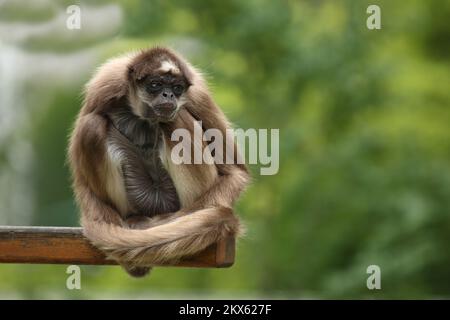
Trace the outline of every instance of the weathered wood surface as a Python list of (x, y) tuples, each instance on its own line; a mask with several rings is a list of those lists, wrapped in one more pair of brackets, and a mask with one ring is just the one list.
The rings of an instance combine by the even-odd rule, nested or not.
[[(64, 227), (28, 227), (0, 226), (0, 263), (24, 263), (47, 264), (69, 264), (92, 265), (115, 265), (115, 262), (105, 258), (104, 254), (90, 244), (86, 238), (82, 235), (82, 228)], [(229, 267), (234, 263), (235, 249), (235, 239), (231, 237), (209, 247), (197, 255), (182, 260), (175, 264), (167, 264), (162, 266), (195, 267)]]

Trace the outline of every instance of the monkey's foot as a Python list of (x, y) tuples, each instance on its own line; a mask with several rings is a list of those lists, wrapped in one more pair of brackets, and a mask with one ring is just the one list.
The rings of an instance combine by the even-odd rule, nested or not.
[(149, 274), (152, 268), (153, 267), (134, 267), (123, 265), (123, 267), (129, 275), (133, 277), (140, 278), (145, 276)]

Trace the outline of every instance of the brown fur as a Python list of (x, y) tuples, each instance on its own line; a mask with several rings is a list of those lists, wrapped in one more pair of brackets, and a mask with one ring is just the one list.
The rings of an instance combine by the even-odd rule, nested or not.
[[(249, 176), (245, 165), (215, 164), (186, 164), (176, 165), (170, 162), (170, 151), (174, 144), (170, 139), (171, 132), (178, 127), (193, 131), (193, 119), (202, 120), (203, 130), (214, 128), (221, 130), (224, 136), (229, 124), (223, 113), (213, 101), (199, 72), (177, 54), (165, 48), (155, 48), (109, 61), (101, 67), (86, 87), (85, 101), (77, 119), (70, 141), (68, 156), (73, 176), (73, 186), (77, 202), (81, 210), (81, 221), (86, 237), (109, 256), (125, 266), (128, 272), (135, 276), (145, 275), (149, 267), (156, 263), (179, 260), (183, 256), (194, 254), (227, 235), (238, 235), (240, 230), (239, 219), (233, 214), (232, 206), (249, 181)], [(141, 103), (136, 95), (136, 82), (159, 68), (162, 62), (167, 60), (173, 63), (181, 72), (190, 87), (182, 96), (183, 103), (174, 121), (161, 124), (163, 146), (161, 156), (163, 164), (174, 184), (182, 208), (175, 212), (158, 212), (157, 216), (140, 212), (130, 215), (128, 211), (133, 209), (123, 192), (127, 192), (123, 186), (124, 172), (118, 167), (107, 146), (115, 130), (109, 114), (125, 105), (132, 108), (136, 103)], [(239, 156), (235, 145), (235, 160)]]

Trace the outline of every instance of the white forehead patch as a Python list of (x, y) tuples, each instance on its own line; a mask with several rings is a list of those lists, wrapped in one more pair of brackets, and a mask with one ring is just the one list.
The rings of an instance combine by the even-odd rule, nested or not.
[(174, 74), (179, 74), (181, 73), (179, 69), (172, 61), (168, 60), (163, 60), (159, 69), (159, 70), (165, 73), (170, 72)]

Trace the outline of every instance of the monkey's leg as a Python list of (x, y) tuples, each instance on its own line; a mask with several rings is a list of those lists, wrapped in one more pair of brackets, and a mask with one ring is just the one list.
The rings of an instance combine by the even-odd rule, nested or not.
[[(137, 266), (132, 263), (124, 262), (119, 263), (125, 271), (130, 275), (134, 277), (138, 278), (146, 276), (151, 272), (152, 268), (151, 266)], [(144, 229), (148, 228), (148, 223), (150, 219), (149, 217), (141, 215), (132, 215), (124, 219), (124, 225), (131, 229)]]

